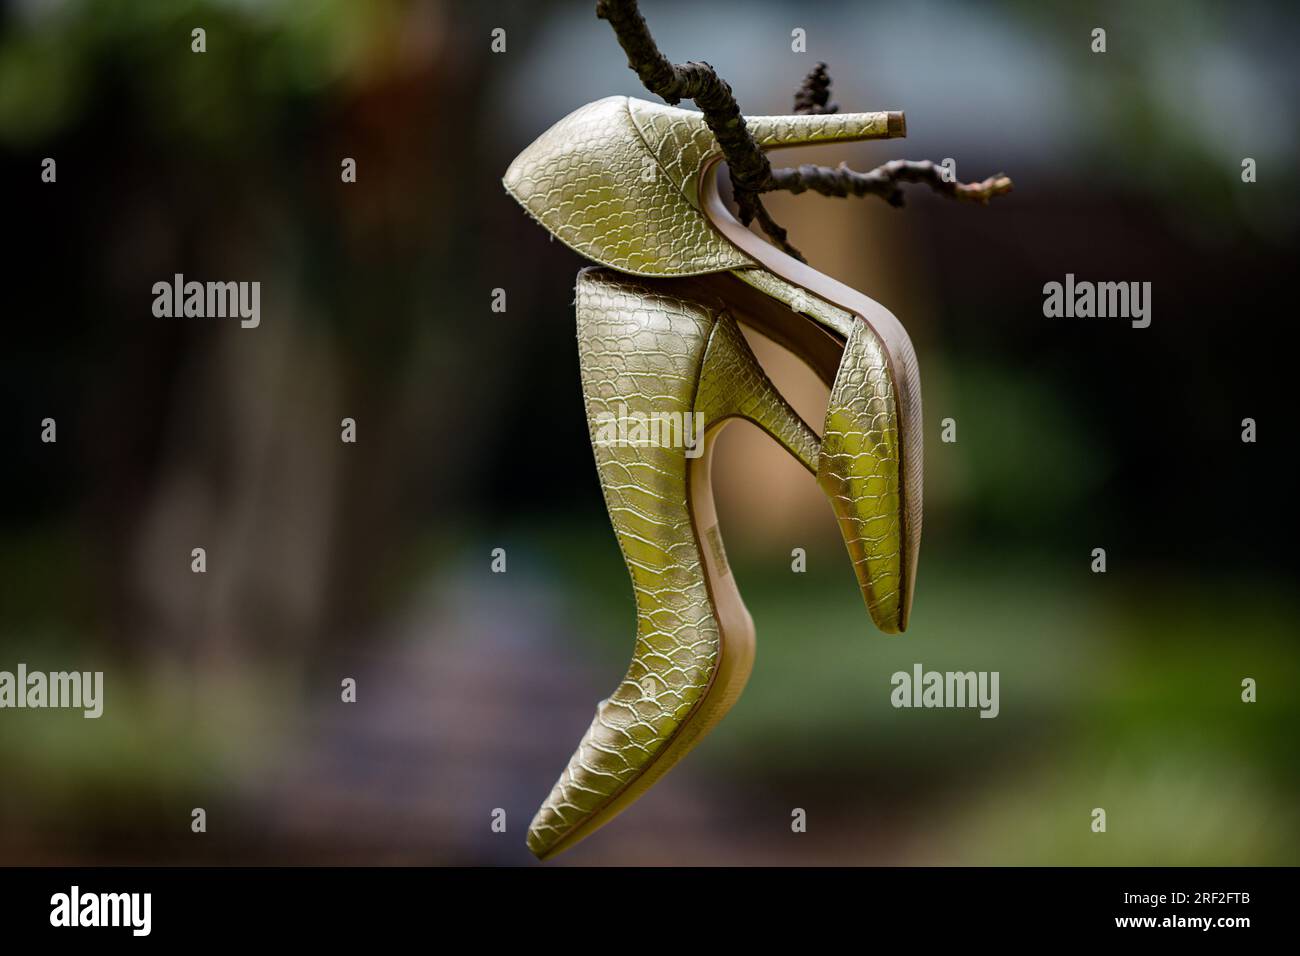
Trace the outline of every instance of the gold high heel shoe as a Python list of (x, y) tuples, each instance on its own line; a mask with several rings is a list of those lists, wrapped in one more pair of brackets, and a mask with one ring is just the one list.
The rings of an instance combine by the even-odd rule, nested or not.
[[(814, 474), (836, 512), (870, 615), (880, 629), (893, 634), (906, 629), (914, 585), (921, 518), (920, 384), (915, 355), (902, 325), (881, 305), (782, 253), (736, 221), (717, 189), (719, 150), (700, 113), (615, 96), (582, 107), (543, 134), (510, 165), (505, 187), (548, 231), (603, 267), (580, 272), (577, 289), (578, 338), (586, 409), (606, 504), (633, 582), (638, 618), (637, 644), (626, 678), (606, 701), (529, 829), (528, 847), (542, 859), (566, 849), (612, 819), (682, 757), (731, 707), (747, 680), (754, 653), (754, 628), (727, 566), (712, 500), (708, 465), (717, 432), (730, 421), (742, 417), (759, 426)], [(746, 118), (756, 141), (764, 148), (903, 136), (901, 112)], [(752, 326), (805, 361), (832, 389), (820, 440), (779, 395), (746, 344), (737, 323)], [(636, 422), (632, 436), (611, 424)]]

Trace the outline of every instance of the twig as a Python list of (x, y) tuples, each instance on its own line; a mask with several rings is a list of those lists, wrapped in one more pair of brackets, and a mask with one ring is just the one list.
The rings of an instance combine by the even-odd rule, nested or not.
[(829, 103), (831, 81), (826, 64), (819, 61), (806, 77), (794, 97), (794, 114), (835, 114), (839, 109), (838, 103)]
[[(929, 161), (894, 160), (866, 173), (857, 173), (842, 164), (837, 168), (810, 165), (773, 170), (767, 157), (752, 136), (729, 85), (705, 62), (674, 64), (661, 53), (638, 9), (637, 0), (596, 0), (596, 15), (610, 23), (620, 44), (645, 88), (674, 106), (683, 99), (694, 100), (718, 142), (729, 169), (739, 218), (746, 225), (757, 219), (760, 227), (784, 252), (802, 261), (807, 261), (787, 240), (787, 231), (775, 222), (762, 204), (760, 193), (782, 190), (798, 194), (810, 189), (828, 196), (879, 195), (895, 207), (904, 204), (900, 183), (925, 183), (942, 196), (984, 203), (1011, 190), (1011, 179), (1001, 174), (972, 185), (945, 181), (942, 168)], [(829, 102), (830, 78), (825, 64), (819, 63), (806, 77), (795, 95), (795, 113), (836, 113), (839, 105)]]
[(683, 99), (691, 99), (700, 107), (706, 123), (715, 135), (730, 170), (735, 198), (742, 214), (742, 221), (748, 224), (756, 212), (757, 194), (769, 180), (771, 168), (767, 158), (750, 133), (729, 85), (706, 63), (673, 64), (661, 53), (637, 7), (636, 0), (597, 0), (596, 15), (608, 21), (627, 56), (629, 67), (637, 73), (646, 88), (674, 106)]
[(867, 173), (857, 173), (841, 163), (837, 168), (811, 165), (774, 170), (764, 191), (784, 190), (796, 194), (811, 190), (827, 196), (838, 197), (876, 195), (884, 199), (892, 206), (902, 206), (905, 198), (900, 183), (921, 183), (927, 185), (937, 194), (958, 200), (971, 201), (986, 205), (990, 198), (1012, 191), (1012, 181), (1001, 173), (977, 183), (967, 184), (944, 178), (945, 168), (930, 161), (893, 160)]
[(786, 239), (787, 232), (776, 223), (762, 205), (759, 194), (771, 180), (771, 168), (767, 157), (750, 133), (730, 87), (709, 64), (692, 62), (674, 66), (660, 51), (638, 9), (636, 0), (597, 0), (596, 15), (608, 21), (628, 58), (628, 66), (635, 71), (646, 88), (674, 106), (683, 99), (692, 99), (700, 108), (705, 120), (718, 142), (730, 172), (733, 195), (741, 222), (748, 225), (756, 218), (764, 232), (785, 252), (800, 261), (807, 261)]
[(759, 200), (756, 204), (756, 213), (760, 226), (767, 235), (773, 239), (784, 252), (801, 262), (807, 261), (800, 251), (788, 242), (787, 235), (787, 230), (774, 221), (763, 204)]

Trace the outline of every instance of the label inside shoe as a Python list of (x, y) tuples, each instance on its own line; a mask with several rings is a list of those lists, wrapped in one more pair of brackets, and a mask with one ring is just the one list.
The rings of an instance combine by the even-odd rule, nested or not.
[(705, 531), (705, 538), (708, 543), (714, 565), (718, 573), (724, 575), (730, 572), (718, 527), (716, 523)]

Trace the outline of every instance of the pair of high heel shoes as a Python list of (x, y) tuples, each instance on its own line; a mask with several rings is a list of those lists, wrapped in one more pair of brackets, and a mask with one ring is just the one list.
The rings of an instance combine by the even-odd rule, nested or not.
[[(578, 273), (576, 311), (583, 393), (605, 503), (633, 582), (637, 612), (637, 643), (627, 676), (599, 707), (590, 728), (530, 826), (527, 845), (541, 859), (566, 850), (623, 811), (690, 750), (737, 700), (754, 658), (754, 627), (726, 564), (710, 486), (710, 454), (716, 434), (730, 421), (745, 418), (763, 430), (812, 473), (834, 507), (869, 613), (882, 632), (902, 632), (908, 624), (921, 530), (922, 454), (920, 382), (913, 346), (899, 321), (878, 303), (782, 253), (736, 220), (718, 189), (720, 150), (701, 114), (624, 97), (610, 97), (580, 108), (544, 133), (511, 164), (503, 181), (509, 192), (552, 234), (597, 264)], [(886, 112), (746, 118), (747, 125), (763, 149), (903, 136), (903, 114)], [(805, 361), (831, 388), (821, 437), (796, 414), (762, 370), (739, 328), (751, 327)], [(686, 416), (703, 423), (703, 450), (665, 441), (612, 441), (601, 424), (619, 416), (641, 421)]]

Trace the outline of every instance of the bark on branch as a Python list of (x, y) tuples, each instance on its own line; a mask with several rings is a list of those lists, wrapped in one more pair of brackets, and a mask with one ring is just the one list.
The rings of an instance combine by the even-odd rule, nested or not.
[(627, 56), (629, 65), (638, 75), (646, 88), (674, 106), (683, 99), (692, 99), (702, 112), (706, 123), (717, 138), (730, 170), (736, 200), (746, 225), (752, 220), (758, 200), (758, 192), (769, 182), (771, 169), (768, 160), (751, 135), (730, 87), (707, 63), (672, 64), (660, 51), (638, 9), (636, 0), (597, 0), (596, 15), (608, 21)]
[[(747, 226), (756, 218), (760, 227), (782, 250), (803, 262), (804, 258), (787, 240), (787, 232), (775, 222), (759, 200), (762, 193), (781, 190), (797, 193), (812, 190), (831, 197), (878, 195), (894, 206), (903, 206), (902, 183), (923, 183), (943, 197), (982, 203), (1012, 190), (1011, 180), (1002, 173), (972, 185), (944, 179), (944, 169), (929, 161), (894, 160), (866, 173), (857, 173), (843, 164), (836, 168), (810, 165), (774, 170), (749, 131), (732, 90), (707, 62), (671, 63), (659, 49), (639, 11), (637, 0), (596, 0), (596, 16), (609, 21), (630, 65), (646, 88), (674, 106), (684, 99), (694, 100), (718, 142), (730, 171), (739, 217)], [(835, 113), (839, 106), (829, 101), (831, 81), (825, 64), (819, 62), (806, 77), (795, 95), (795, 113)]]
[(921, 161), (893, 160), (867, 173), (859, 173), (842, 164), (835, 168), (811, 165), (774, 170), (764, 191), (784, 190), (796, 194), (811, 190), (827, 196), (842, 197), (876, 195), (897, 208), (905, 203), (901, 183), (923, 183), (938, 194), (950, 198), (987, 204), (990, 198), (1010, 192), (1012, 185), (1010, 178), (1001, 173), (977, 183), (968, 184), (946, 179), (944, 167), (927, 160)]
[(831, 80), (828, 73), (827, 64), (819, 62), (806, 77), (794, 97), (794, 114), (833, 114), (838, 112), (839, 108), (838, 104), (829, 102)]

